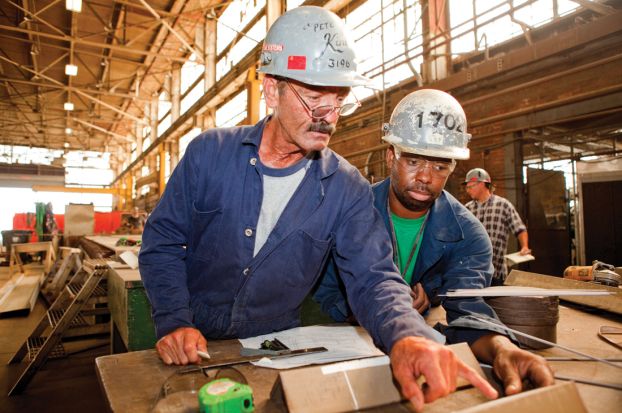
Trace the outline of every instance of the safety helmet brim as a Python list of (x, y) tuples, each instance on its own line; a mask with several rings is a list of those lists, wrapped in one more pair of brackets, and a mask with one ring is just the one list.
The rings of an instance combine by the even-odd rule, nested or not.
[(431, 157), (458, 160), (466, 160), (470, 158), (470, 150), (466, 148), (451, 147), (439, 145), (432, 145), (422, 146), (420, 142), (415, 150), (412, 145), (395, 142), (401, 138), (396, 139), (391, 135), (383, 136), (383, 140), (392, 145), (402, 152)]
[(362, 86), (376, 89), (377, 87), (373, 80), (357, 73), (353, 72), (329, 73), (303, 73), (292, 71), (285, 72), (274, 70), (269, 70), (269, 68), (263, 67), (257, 71), (267, 74), (295, 80), (306, 84), (315, 86), (338, 87), (351, 87)]

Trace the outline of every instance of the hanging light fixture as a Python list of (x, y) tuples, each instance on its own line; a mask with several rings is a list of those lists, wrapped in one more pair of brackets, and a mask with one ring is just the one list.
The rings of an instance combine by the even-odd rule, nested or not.
[(63, 108), (64, 106), (64, 110), (69, 111), (73, 111), (74, 109), (74, 104), (71, 102), (65, 102)]
[(69, 127), (65, 128), (65, 133), (68, 135), (72, 135), (73, 131), (73, 129)]
[(78, 71), (78, 67), (75, 65), (71, 64), (67, 64), (65, 67), (65, 74), (69, 76), (76, 76)]
[(81, 12), (82, 6), (82, 0), (66, 0), (66, 9), (70, 11), (77, 12)]

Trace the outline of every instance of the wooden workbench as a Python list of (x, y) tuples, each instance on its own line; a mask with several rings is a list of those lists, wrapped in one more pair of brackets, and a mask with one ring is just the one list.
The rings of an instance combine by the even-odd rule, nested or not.
[[(101, 357), (96, 360), (96, 367), (102, 390), (112, 412), (149, 412), (155, 404), (165, 381), (182, 367), (164, 366), (153, 349), (135, 352)], [(599, 357), (622, 357), (622, 351), (598, 339), (596, 333), (599, 325), (609, 325), (622, 327), (622, 320), (605, 318), (566, 307), (560, 307), (560, 321), (558, 325), (558, 343), (574, 348)], [(251, 365), (243, 365), (238, 367), (252, 388), (257, 412), (282, 412), (286, 411), (282, 397), (277, 393), (270, 395), (278, 376), (278, 371), (255, 367)], [(556, 361), (550, 363), (557, 374), (621, 385), (622, 381), (622, 370), (598, 362)], [(582, 384), (576, 384), (589, 413), (611, 413), (622, 406), (622, 391)], [(455, 410), (484, 402), (483, 397), (474, 389), (467, 389), (453, 394), (426, 407), (426, 413), (430, 413)], [(209, 343), (209, 350), (213, 360), (239, 353), (240, 344), (236, 339), (226, 341), (213, 341)], [(548, 356), (573, 356), (558, 347), (539, 351), (539, 353)], [(384, 407), (377, 411), (408, 411), (406, 405), (395, 405), (388, 408)], [(434, 323), (439, 317), (432, 316), (428, 322)]]

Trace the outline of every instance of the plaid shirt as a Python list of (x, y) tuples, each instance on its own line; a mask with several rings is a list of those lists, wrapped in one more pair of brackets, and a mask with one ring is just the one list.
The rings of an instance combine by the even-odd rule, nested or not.
[(482, 223), (488, 233), (492, 243), (493, 249), (493, 265), (495, 269), (492, 285), (501, 285), (507, 276), (507, 272), (504, 260), (509, 234), (512, 233), (515, 235), (527, 230), (514, 206), (507, 199), (496, 195), (492, 194), (485, 203), (480, 203), (474, 200), (468, 202), (466, 206)]

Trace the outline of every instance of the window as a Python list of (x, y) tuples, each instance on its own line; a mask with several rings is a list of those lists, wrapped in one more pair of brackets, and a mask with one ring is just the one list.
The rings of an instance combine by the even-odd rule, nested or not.
[(204, 79), (202, 79), (182, 98), (180, 105), (180, 113), (184, 113), (198, 100), (203, 96), (204, 92)]
[(516, 0), (512, 1), (502, 0), (450, 0), (451, 50), (454, 55), (466, 54), (492, 46), (521, 35), (527, 28), (540, 26), (553, 20), (556, 16), (560, 16), (573, 11), (578, 8), (580, 4), (567, 0)]
[(216, 111), (216, 126), (219, 127), (234, 126), (238, 124), (246, 118), (247, 98), (246, 90), (244, 90)]

